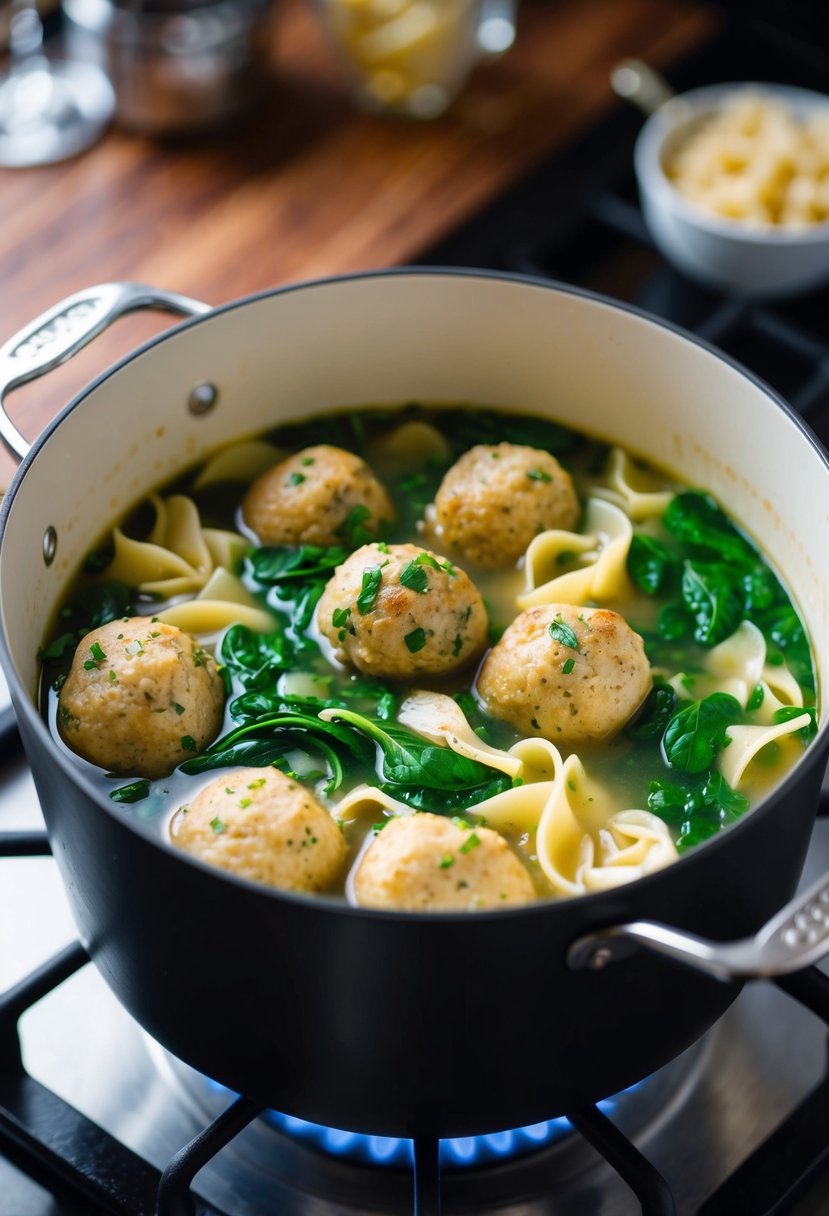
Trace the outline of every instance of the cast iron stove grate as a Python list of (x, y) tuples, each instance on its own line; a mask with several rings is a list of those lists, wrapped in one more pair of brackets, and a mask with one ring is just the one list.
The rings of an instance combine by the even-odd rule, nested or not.
[[(633, 109), (618, 106), (606, 120), (512, 189), (485, 212), (421, 257), (420, 264), (473, 266), (519, 272), (581, 286), (632, 303), (712, 342), (762, 377), (804, 415), (823, 441), (829, 441), (829, 288), (781, 304), (767, 305), (722, 296), (701, 288), (667, 265), (653, 246), (638, 206), (632, 164), (633, 145), (643, 120)], [(678, 92), (694, 87), (737, 79), (785, 83), (829, 93), (829, 47), (821, 50), (821, 41), (807, 43), (762, 20), (725, 22), (721, 34), (666, 75)]]
[[(230, 1216), (192, 1192), (191, 1185), (197, 1173), (263, 1110), (241, 1096), (174, 1155), (162, 1173), (27, 1073), (21, 1056), (17, 1023), (28, 1009), (90, 961), (84, 947), (74, 942), (0, 996), (0, 1150), (13, 1162), (50, 1182), (57, 1198), (84, 1205), (64, 1210), (89, 1216)], [(774, 1216), (787, 1212), (823, 1172), (829, 1152), (824, 1130), (829, 1124), (829, 1075), (806, 1098), (697, 1211), (700, 1216)], [(665, 1180), (629, 1140), (595, 1106), (568, 1115), (574, 1125), (628, 1185), (640, 1204), (643, 1216), (675, 1216), (676, 1206)], [(436, 1139), (415, 1139), (412, 1190), (412, 1216), (441, 1216), (441, 1182)], [(829, 1025), (829, 978), (814, 967), (776, 982), (779, 987)], [(0, 833), (0, 858), (48, 854), (50, 849), (44, 833)]]

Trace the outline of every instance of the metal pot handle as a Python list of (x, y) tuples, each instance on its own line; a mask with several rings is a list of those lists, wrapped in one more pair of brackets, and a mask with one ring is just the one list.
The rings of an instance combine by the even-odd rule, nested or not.
[(787, 904), (752, 937), (724, 943), (703, 939), (655, 922), (639, 921), (612, 927), (582, 937), (571, 946), (567, 958), (570, 968), (598, 970), (630, 954), (638, 945), (722, 980), (772, 978), (800, 970), (819, 962), (829, 951), (829, 872)]
[(70, 358), (124, 314), (141, 309), (155, 309), (185, 316), (201, 315), (211, 310), (209, 305), (179, 294), (139, 284), (115, 282), (96, 286), (67, 297), (27, 325), (0, 348), (0, 438), (15, 458), (23, 460), (31, 446), (13, 424), (5, 409), (5, 397), (9, 391), (52, 370)]

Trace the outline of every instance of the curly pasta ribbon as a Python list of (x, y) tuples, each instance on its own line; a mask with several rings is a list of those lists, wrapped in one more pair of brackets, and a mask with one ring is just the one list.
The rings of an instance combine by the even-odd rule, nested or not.
[(672, 863), (678, 855), (667, 825), (655, 815), (643, 810), (618, 811), (602, 826), (588, 830), (589, 823), (596, 825), (599, 809), (606, 808), (611, 796), (600, 785), (588, 777), (578, 756), (572, 754), (564, 763), (553, 784), (536, 833), (536, 846), (539, 863), (554, 889), (561, 895), (572, 896), (625, 884)]
[(419, 468), (429, 459), (448, 461), (452, 451), (444, 436), (432, 425), (422, 421), (412, 420), (373, 440), (370, 445), (368, 455), (370, 464), (382, 464), (389, 476)]
[[(633, 533), (630, 519), (617, 505), (592, 497), (586, 506), (584, 534), (551, 529), (534, 538), (525, 555), (526, 591), (516, 599), (521, 611), (540, 604), (561, 603), (582, 605), (591, 601), (625, 598), (631, 589), (625, 565)], [(581, 561), (590, 563), (583, 568), (550, 577), (562, 555), (576, 553)]]
[(766, 662), (767, 649), (763, 633), (751, 622), (744, 620), (732, 635), (711, 649), (706, 658), (703, 673), (694, 673), (691, 677), (682, 672), (672, 676), (668, 681), (681, 699), (701, 698), (719, 690), (735, 696), (744, 710), (756, 688), (762, 692), (761, 704), (752, 712), (756, 723), (771, 724), (777, 711), (786, 706), (803, 706), (802, 690), (794, 677), (785, 664), (774, 666)]
[(590, 486), (589, 493), (593, 496), (605, 499), (622, 509), (630, 519), (637, 521), (662, 516), (674, 496), (674, 489), (654, 489), (659, 480), (651, 473), (639, 469), (624, 450), (615, 446), (611, 451), (606, 468), (604, 483)]
[(239, 563), (249, 544), (237, 533), (202, 527), (199, 512), (192, 499), (183, 495), (173, 495), (163, 500), (154, 493), (149, 500), (155, 512), (155, 522), (148, 539), (141, 541), (128, 537), (120, 527), (113, 530), (114, 558), (105, 571), (105, 576), (137, 587), (140, 592), (166, 599), (198, 591), (205, 586), (218, 565), (229, 567)]
[(159, 619), (192, 634), (201, 635), (217, 633), (233, 624), (242, 624), (256, 632), (267, 633), (275, 628), (275, 618), (264, 610), (243, 585), (238, 578), (222, 567), (218, 567), (214, 571), (209, 581), (195, 598), (158, 612)]
[(737, 789), (745, 776), (750, 763), (768, 744), (809, 726), (811, 722), (811, 716), (806, 712), (788, 721), (770, 725), (740, 725), (727, 728), (726, 734), (730, 742), (719, 755), (718, 762), (719, 770), (733, 789)]
[(197, 490), (223, 482), (242, 482), (249, 483), (284, 459), (286, 453), (274, 445), (262, 440), (246, 440), (223, 449), (210, 458), (192, 485)]

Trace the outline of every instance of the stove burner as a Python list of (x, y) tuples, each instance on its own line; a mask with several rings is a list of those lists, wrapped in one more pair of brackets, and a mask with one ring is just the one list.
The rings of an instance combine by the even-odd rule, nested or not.
[[(366, 1165), (411, 1168), (414, 1162), (413, 1140), (364, 1134), (324, 1126), (269, 1109), (262, 1116), (264, 1123), (278, 1131), (331, 1155)], [(477, 1136), (451, 1138), (440, 1141), (439, 1158), (442, 1169), (477, 1167), (522, 1157), (565, 1139), (574, 1131), (572, 1123), (562, 1116), (524, 1127)], [(621, 1094), (597, 1103), (599, 1110), (608, 1117), (616, 1113), (621, 1097), (625, 1099), (648, 1084), (643, 1080)], [(233, 1092), (213, 1081), (203, 1078), (206, 1091), (221, 1096), (225, 1104), (237, 1096)]]

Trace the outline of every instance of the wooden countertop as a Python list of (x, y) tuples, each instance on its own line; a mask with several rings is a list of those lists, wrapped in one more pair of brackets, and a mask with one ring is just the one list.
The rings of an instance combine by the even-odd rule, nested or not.
[[(369, 117), (354, 108), (307, 0), (280, 0), (274, 31), (274, 91), (268, 102), (233, 133), (189, 145), (159, 143), (113, 129), (99, 144), (74, 161), (40, 169), (0, 170), (0, 342), (65, 295), (97, 282), (122, 278), (148, 282), (216, 303), (284, 282), (410, 261), (615, 103), (607, 84), (610, 67), (622, 57), (635, 56), (661, 66), (705, 39), (715, 24), (710, 9), (688, 0), (522, 0), (515, 46), (500, 60), (479, 66), (456, 106), (442, 119), (422, 124)], [(123, 353), (170, 322), (152, 315), (127, 317), (64, 368), (14, 394), (11, 411), (25, 434), (33, 435), (87, 381)], [(0, 476), (7, 479), (13, 464), (3, 453)]]

